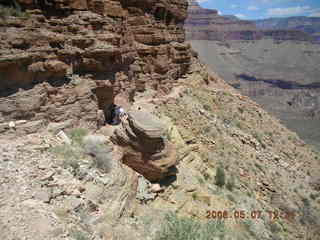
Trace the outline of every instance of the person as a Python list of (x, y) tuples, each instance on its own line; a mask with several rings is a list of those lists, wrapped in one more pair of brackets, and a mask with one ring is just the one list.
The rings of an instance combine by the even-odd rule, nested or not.
[(122, 118), (126, 115), (124, 109), (120, 106), (115, 106), (112, 112), (112, 123), (110, 124), (115, 125), (116, 125), (120, 124), (121, 120), (121, 118)]

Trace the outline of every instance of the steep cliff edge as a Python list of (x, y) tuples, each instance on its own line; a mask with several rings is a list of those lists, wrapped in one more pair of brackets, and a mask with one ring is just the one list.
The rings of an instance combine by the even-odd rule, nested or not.
[[(256, 21), (242, 21), (234, 17), (219, 16), (216, 11), (204, 9), (197, 3), (193, 3), (192, 7), (188, 9), (189, 14), (185, 24), (187, 40), (199, 54), (199, 58), (231, 85), (239, 89), (242, 94), (249, 96), (260, 104), (265, 109), (283, 121), (286, 126), (295, 131), (306, 141), (320, 149), (320, 138), (318, 121), (320, 117), (319, 112), (319, 71), (318, 64), (320, 60), (319, 44), (315, 41), (311, 34), (306, 28), (317, 29), (318, 23), (317, 18), (297, 18), (275, 19)], [(304, 122), (309, 121), (307, 126)]]
[[(247, 97), (243, 96), (214, 73), (208, 72), (185, 42), (181, 24), (186, 13), (186, 1), (87, 1), (40, 0), (36, 1), (20, 1), (22, 7), (30, 10), (28, 18), (6, 17), (1, 26), (1, 39), (7, 40), (1, 48), (1, 82), (0, 111), (1, 115), (0, 160), (0, 239), (65, 240), (116, 240), (144, 239), (148, 240), (261, 239), (266, 240), (317, 239), (319, 235), (319, 205), (320, 201), (319, 154), (307, 146), (296, 134), (289, 131)], [(108, 113), (102, 111), (113, 102), (120, 102), (129, 110), (119, 126), (105, 126), (94, 131), (99, 125), (103, 125)], [(57, 137), (56, 130), (64, 128), (70, 141)], [(83, 128), (69, 129), (78, 125), (90, 128), (90, 134)], [(218, 178), (218, 169), (224, 172), (224, 181)], [(174, 213), (174, 219), (164, 217), (167, 212)]]
[(26, 17), (7, 17), (1, 20), (0, 27), (0, 37), (1, 41), (0, 52), (0, 123), (12, 120), (40, 120), (56, 122), (69, 119), (73, 119), (76, 126), (80, 121), (95, 127), (104, 123), (104, 112), (117, 96), (121, 96), (126, 101), (131, 101), (137, 93), (150, 89), (158, 90), (159, 94), (167, 92), (174, 84), (176, 80), (188, 71), (191, 56), (189, 45), (184, 42), (183, 22), (186, 15), (187, 4), (183, 1), (114, 1), (102, 0), (88, 1), (84, 0), (64, 1), (25, 1), (21, 0), (19, 5), (29, 13)]

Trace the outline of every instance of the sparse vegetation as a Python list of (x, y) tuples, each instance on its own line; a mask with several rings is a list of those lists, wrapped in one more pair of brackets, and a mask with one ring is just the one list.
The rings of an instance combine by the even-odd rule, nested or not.
[(218, 239), (223, 239), (225, 234), (225, 227), (224, 222), (218, 220), (210, 221), (206, 224), (202, 224), (194, 219), (188, 218), (180, 218), (176, 215), (172, 213), (166, 215), (165, 220), (162, 226), (160, 231), (156, 235), (155, 240), (209, 240), (217, 238)]
[(235, 121), (235, 126), (240, 129), (243, 129), (244, 128), (243, 125), (240, 121), (236, 120)]
[(203, 178), (201, 176), (197, 176), (197, 179), (200, 185), (204, 184), (205, 182)]
[(104, 143), (106, 139), (102, 136), (91, 135), (82, 139), (81, 141), (85, 150), (85, 152), (93, 157), (93, 164), (96, 168), (100, 169), (105, 172), (109, 172), (111, 167), (110, 163), (112, 159), (112, 147), (108, 146)]
[(71, 168), (72, 173), (75, 175), (76, 175), (76, 171), (77, 171), (80, 165), (79, 166), (79, 161), (82, 157), (82, 154), (71, 146), (67, 145), (61, 145), (52, 148), (48, 150), (53, 153), (62, 159), (62, 167), (66, 169)]
[(29, 17), (29, 14), (25, 12), (21, 11), (21, 9), (17, 2), (15, 1), (14, 0), (15, 6), (16, 7), (10, 7), (4, 6), (0, 4), (0, 18), (6, 18), (11, 16), (16, 17), (20, 17), (25, 18)]
[(217, 186), (222, 187), (225, 185), (225, 172), (223, 168), (224, 167), (218, 166), (216, 170), (215, 183)]
[(311, 193), (310, 196), (310, 197), (312, 200), (316, 200), (320, 195), (320, 193), (316, 194)]
[(93, 161), (95, 167), (105, 172), (109, 172), (111, 168), (110, 163), (112, 159), (112, 156), (110, 152), (108, 152), (106, 146), (102, 145), (97, 145), (96, 148), (96, 150)]
[(211, 111), (211, 107), (207, 104), (204, 104), (203, 107), (206, 111)]
[(70, 131), (69, 135), (73, 142), (75, 142), (79, 144), (82, 144), (83, 140), (86, 135), (88, 135), (88, 130), (83, 128), (75, 128)]
[(232, 177), (227, 181), (226, 187), (229, 191), (233, 191), (233, 190), (235, 186), (235, 180), (234, 176), (230, 176)]
[(272, 233), (277, 233), (282, 231), (282, 226), (277, 222), (271, 222), (270, 225), (270, 229)]
[(256, 131), (253, 135), (254, 139), (255, 137), (257, 141), (261, 144), (263, 144), (263, 137), (261, 133), (257, 132)]
[(73, 239), (78, 240), (87, 240), (91, 239), (88, 233), (75, 229), (71, 231), (71, 234), (70, 234)]
[(206, 181), (210, 179), (211, 177), (206, 171), (205, 173), (204, 171), (203, 176)]
[(194, 201), (197, 200), (198, 197), (196, 192), (194, 192), (193, 194), (192, 192), (192, 197)]
[(78, 175), (78, 171), (82, 160), (87, 159), (88, 155), (92, 157), (92, 166), (97, 168), (105, 172), (109, 172), (111, 168), (110, 163), (112, 159), (112, 147), (105, 144), (105, 140), (103, 136), (91, 135), (87, 136), (88, 130), (80, 128), (71, 130), (69, 135), (72, 140), (72, 145), (65, 144), (53, 147), (49, 151), (53, 153), (62, 159), (62, 166), (66, 169), (71, 168), (71, 170), (74, 175)]
[(244, 219), (243, 222), (243, 224), (248, 232), (255, 238), (257, 239), (256, 233), (257, 234), (254, 229), (253, 225), (253, 221), (248, 219)]

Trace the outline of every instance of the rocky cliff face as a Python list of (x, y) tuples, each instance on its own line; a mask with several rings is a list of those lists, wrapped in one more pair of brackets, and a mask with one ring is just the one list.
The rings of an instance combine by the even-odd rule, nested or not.
[(237, 39), (245, 39), (249, 37), (255, 39), (261, 37), (261, 33), (256, 32), (256, 27), (252, 22), (248, 21), (243, 21), (236, 18), (226, 17), (219, 15), (217, 10), (205, 9), (200, 6), (196, 1), (189, 1), (188, 16), (185, 22), (186, 34), (187, 39), (192, 40), (214, 40)]
[(233, 16), (222, 16), (218, 14), (218, 11), (214, 10), (204, 9), (195, 1), (191, 0), (189, 9), (188, 10), (188, 17), (185, 22), (186, 34), (188, 40), (208, 40), (212, 41), (235, 40), (259, 40), (265, 38), (271, 38), (275, 40), (287, 40), (308, 41), (312, 41), (313, 37), (297, 28), (258, 28), (262, 23), (256, 25), (254, 21), (245, 21)]
[[(21, 239), (45, 240), (86, 239), (100, 240), (121, 239), (175, 240), (179, 237), (199, 240), (199, 234), (205, 239), (288, 239), (319, 238), (319, 155), (247, 97), (242, 96), (215, 74), (210, 72), (191, 54), (189, 45), (185, 43), (181, 24), (186, 14), (186, 1), (102, 1), (25, 0), (18, 3), (30, 13), (22, 17), (5, 17), (1, 23), (0, 98), (1, 128), (0, 147), (0, 240)], [(120, 102), (130, 110), (119, 126), (107, 125), (88, 135), (88, 129), (71, 127), (85, 123), (94, 129), (103, 122), (108, 113), (102, 111), (113, 102)], [(213, 211), (228, 213), (230, 219), (209, 221), (208, 216)], [(216, 182), (218, 169), (225, 172), (224, 187)], [(169, 211), (175, 214), (176, 218), (163, 217)], [(54, 134), (64, 128), (65, 134)], [(240, 218), (240, 211), (245, 214), (246, 219)], [(180, 219), (184, 215), (188, 220)]]
[(57, 122), (72, 118), (74, 124), (85, 123), (94, 127), (103, 124), (106, 113), (105, 109), (114, 102), (116, 96), (126, 102), (132, 101), (135, 95), (147, 89), (157, 90), (159, 94), (167, 92), (174, 84), (176, 80), (187, 72), (190, 64), (190, 46), (184, 42), (183, 22), (186, 16), (187, 3), (179, 0), (146, 1), (132, 0), (99, 0), (45, 1), (19, 0), (19, 5), (29, 14), (22, 17), (6, 17), (0, 21), (0, 123), (12, 120), (35, 120)]
[[(319, 71), (318, 64), (320, 60), (319, 50), (319, 44), (315, 41), (309, 29), (317, 29), (317, 18), (296, 18), (263, 20), (255, 22), (241, 21), (235, 17), (228, 17), (218, 16), (216, 11), (203, 9), (196, 2), (188, 10), (189, 14), (186, 23), (187, 38), (195, 50), (199, 53), (199, 57), (230, 84), (238, 89), (245, 95), (249, 96), (259, 103), (266, 109), (284, 121), (286, 125), (303, 137), (306, 142), (311, 143), (319, 148), (319, 128), (316, 123), (320, 117), (319, 112), (319, 93), (318, 81)], [(309, 122), (308, 126), (304, 125), (305, 120)]]
[(259, 29), (286, 29), (303, 31), (304, 32), (312, 35), (315, 39), (315, 40), (319, 40), (318, 35), (319, 37), (320, 29), (320, 18), (318, 17), (306, 17), (302, 16), (300, 17), (278, 18), (273, 18), (255, 21), (256, 25)]

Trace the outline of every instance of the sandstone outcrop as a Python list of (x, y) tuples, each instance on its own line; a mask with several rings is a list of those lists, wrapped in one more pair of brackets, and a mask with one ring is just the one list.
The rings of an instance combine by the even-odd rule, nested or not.
[(166, 139), (167, 133), (167, 127), (155, 116), (147, 112), (139, 110), (129, 111), (127, 120), (122, 121), (122, 125), (120, 128), (116, 129), (112, 138), (115, 142), (123, 147), (123, 153), (122, 162), (129, 166), (141, 174), (150, 181), (157, 181), (162, 179), (167, 176), (176, 174), (176, 170), (175, 166), (177, 162), (176, 150), (173, 144)]
[(0, 24), (0, 123), (16, 120), (43, 120), (51, 122), (60, 122), (70, 119), (74, 120), (75, 125), (85, 122), (94, 127), (103, 122), (103, 113), (113, 101), (116, 95), (122, 95), (128, 102), (132, 100), (136, 93), (149, 89), (155, 89), (161, 94), (169, 91), (177, 79), (187, 72), (191, 61), (190, 46), (184, 42), (183, 22), (186, 16), (187, 5), (186, 1), (174, 0), (149, 1), (99, 0), (92, 1), (80, 0), (41, 1), (31, 0), (19, 0), (21, 7), (30, 14), (26, 17), (6, 17)]

